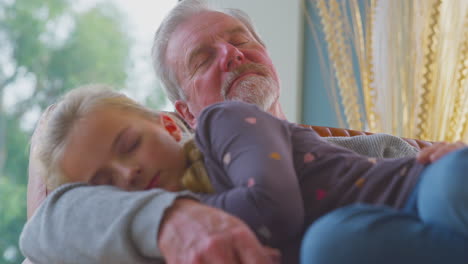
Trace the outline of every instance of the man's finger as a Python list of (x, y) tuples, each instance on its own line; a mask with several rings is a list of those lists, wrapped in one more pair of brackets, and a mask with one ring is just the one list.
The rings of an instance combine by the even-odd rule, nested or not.
[[(271, 264), (276, 262), (269, 258), (264, 250), (264, 247), (255, 239), (253, 234), (244, 233), (239, 235), (244, 237), (241, 239), (239, 238), (234, 240), (234, 246), (236, 250), (236, 254), (239, 256), (240, 263), (245, 264)], [(264, 252), (263, 254), (259, 254), (259, 252)]]
[(425, 164), (429, 162), (430, 162), (430, 155), (432, 154), (433, 146), (431, 146), (423, 149), (419, 152), (417, 156), (417, 160), (421, 163)]
[(272, 261), (272, 263), (279, 264), (281, 263), (281, 254), (279, 250), (264, 246), (264, 250), (266, 257)]
[(203, 254), (200, 259), (201, 259), (200, 264), (220, 263), (233, 264), (237, 264), (241, 263), (238, 257), (235, 252), (235, 248), (234, 247), (231, 239), (226, 239), (227, 235), (219, 238), (219, 240), (215, 240), (211, 243)]
[(420, 163), (425, 164), (431, 162), (431, 156), (435, 151), (447, 143), (443, 142), (437, 142), (432, 145), (421, 150), (418, 154), (416, 158)]
[(439, 149), (435, 150), (430, 156), (430, 161), (433, 162), (437, 161), (438, 160), (449, 153), (464, 147), (464, 143), (462, 142), (455, 142), (457, 143), (448, 144), (444, 146)]

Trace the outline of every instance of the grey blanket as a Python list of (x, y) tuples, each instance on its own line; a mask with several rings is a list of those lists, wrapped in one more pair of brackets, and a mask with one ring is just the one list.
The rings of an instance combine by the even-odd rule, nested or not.
[(360, 154), (371, 157), (382, 158), (397, 158), (410, 156), (414, 156), (418, 153), (418, 149), (399, 137), (394, 136), (387, 134), (375, 134), (371, 135), (367, 135), (348, 137), (329, 137), (324, 139), (332, 143), (352, 150)]

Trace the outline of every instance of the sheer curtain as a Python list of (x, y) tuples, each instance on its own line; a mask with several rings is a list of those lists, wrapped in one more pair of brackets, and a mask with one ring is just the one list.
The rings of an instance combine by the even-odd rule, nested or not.
[[(319, 33), (323, 34), (327, 44), (324, 52), (331, 67), (323, 66), (329, 71), (332, 81), (330, 87), (332, 99), (339, 102), (342, 106), (345, 125), (351, 128), (376, 132), (390, 133), (399, 136), (438, 141), (447, 141), (468, 140), (468, 1), (464, 0), (443, 1), (439, 0), (305, 0), (314, 6), (321, 23), (310, 28), (320, 28)], [(311, 13), (305, 16), (310, 18)]]

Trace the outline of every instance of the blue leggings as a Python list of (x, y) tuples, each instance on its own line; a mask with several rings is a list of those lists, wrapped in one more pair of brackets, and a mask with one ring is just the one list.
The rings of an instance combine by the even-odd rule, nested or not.
[(358, 204), (340, 208), (320, 218), (310, 226), (303, 239), (301, 250), (301, 264), (308, 264), (351, 264), (392, 263), (407, 264), (423, 263), (427, 264), (438, 263), (468, 263), (468, 148), (448, 154), (440, 160), (428, 166), (423, 172), (419, 183), (408, 202), (408, 206), (403, 210), (396, 210), (388, 207)]

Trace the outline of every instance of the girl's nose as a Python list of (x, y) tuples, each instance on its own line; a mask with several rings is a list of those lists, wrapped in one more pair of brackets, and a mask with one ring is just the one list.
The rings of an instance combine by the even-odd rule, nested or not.
[(142, 171), (140, 166), (127, 164), (115, 163), (114, 165), (114, 169), (116, 173), (117, 176), (118, 174), (117, 185), (120, 187), (125, 189), (129, 189), (134, 186), (137, 181), (139, 176), (141, 176)]

